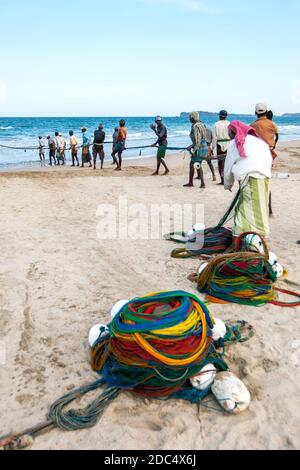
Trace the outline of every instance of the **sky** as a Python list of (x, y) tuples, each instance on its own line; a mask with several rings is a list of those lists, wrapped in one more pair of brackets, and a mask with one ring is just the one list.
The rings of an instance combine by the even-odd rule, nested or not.
[(168, 116), (177, 115), (182, 111), (200, 110), (217, 111), (225, 107), (231, 112), (252, 113), (256, 102), (264, 101), (278, 114), (286, 112), (300, 112), (300, 41), (299, 28), (300, 0), (253, 0), (249, 2), (238, 0), (38, 0), (0, 0), (1, 27), (0, 32), (0, 116), (151, 116), (157, 114)]

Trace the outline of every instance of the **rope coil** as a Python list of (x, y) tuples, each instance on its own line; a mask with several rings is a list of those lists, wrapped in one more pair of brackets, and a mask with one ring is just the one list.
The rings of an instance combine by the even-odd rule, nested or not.
[(213, 344), (211, 332), (213, 325), (213, 320), (207, 308), (196, 296), (180, 291), (175, 292), (154, 294), (134, 300), (124, 307), (110, 324), (110, 336), (101, 340), (93, 349), (91, 355), (91, 363), (93, 370), (101, 373), (106, 383), (110, 386), (131, 391), (147, 397), (165, 398), (171, 396), (184, 387), (186, 380), (198, 373), (213, 350)]
[[(270, 303), (277, 306), (286, 307), (295, 307), (300, 306), (300, 295), (293, 292), (277, 288), (275, 284), (277, 280), (277, 275), (269, 261), (269, 251), (266, 243), (262, 238), (262, 242), (264, 249), (264, 255), (257, 252), (238, 252), (217, 256), (210, 261), (200, 275), (194, 274), (188, 277), (191, 282), (196, 282), (198, 291), (205, 294), (208, 302), (224, 304), (231, 303), (235, 303), (248, 306), (262, 306)], [(290, 303), (278, 301), (277, 297), (279, 292), (297, 297), (299, 301)], [(246, 233), (241, 235), (237, 241), (236, 250), (242, 250), (244, 239), (250, 233)]]

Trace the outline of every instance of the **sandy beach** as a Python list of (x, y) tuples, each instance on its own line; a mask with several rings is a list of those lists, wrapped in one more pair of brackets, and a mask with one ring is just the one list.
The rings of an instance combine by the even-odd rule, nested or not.
[[(217, 223), (232, 199), (232, 195), (214, 184), (205, 164), (207, 188), (201, 191), (197, 180), (193, 189), (182, 188), (187, 181), (189, 158), (180, 154), (167, 157), (172, 173), (164, 177), (151, 177), (156, 159), (140, 159), (124, 162), (124, 172), (116, 173), (108, 163), (103, 172), (77, 168), (17, 170), (0, 173), (1, 220), (0, 311), (0, 344), (6, 359), (0, 367), (0, 435), (32, 426), (44, 420), (50, 405), (66, 392), (98, 378), (89, 368), (87, 338), (90, 327), (99, 322), (109, 323), (111, 306), (120, 299), (127, 299), (156, 291), (180, 289), (195, 293), (194, 287), (187, 279), (187, 275), (198, 268), (198, 260), (179, 261), (170, 258), (170, 253), (174, 245), (164, 240), (99, 240), (97, 236), (97, 209), (100, 204), (116, 204), (120, 195), (126, 197), (129, 204), (140, 203), (149, 208), (151, 204), (172, 203), (203, 203), (205, 207), (205, 222), (208, 227)], [(255, 309), (230, 305), (225, 307), (212, 305), (210, 309), (214, 315), (224, 320), (244, 319), (255, 327), (255, 337), (248, 343), (229, 346), (226, 358), (233, 372), (241, 378), (250, 390), (253, 400), (248, 411), (238, 416), (230, 416), (180, 401), (159, 402), (141, 399), (124, 392), (110, 405), (98, 425), (87, 431), (65, 433), (55, 430), (36, 439), (33, 449), (104, 449), (112, 450), (157, 449), (201, 450), (206, 449), (298, 449), (300, 445), (300, 309), (282, 309), (272, 306)], [(300, 141), (280, 143), (280, 154), (275, 166), (272, 187), (274, 216), (271, 220), (271, 234), (270, 247), (289, 271), (289, 279), (299, 285), (293, 288), (300, 292), (300, 246), (295, 243), (300, 239)], [(289, 179), (278, 178), (279, 173), (289, 173)]]

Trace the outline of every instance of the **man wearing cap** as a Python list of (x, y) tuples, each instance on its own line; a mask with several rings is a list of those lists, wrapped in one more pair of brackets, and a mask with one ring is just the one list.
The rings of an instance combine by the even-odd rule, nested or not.
[(157, 116), (155, 120), (155, 126), (153, 123), (150, 127), (155, 133), (158, 138), (156, 142), (153, 144), (153, 148), (158, 145), (157, 158), (157, 167), (156, 171), (153, 176), (159, 175), (161, 164), (165, 169), (164, 175), (167, 175), (169, 173), (169, 169), (166, 164), (164, 159), (165, 159), (168, 143), (167, 139), (168, 133), (167, 129), (163, 123), (161, 117)]
[(213, 136), (212, 149), (214, 153), (218, 156), (218, 165), (221, 181), (220, 185), (224, 185), (224, 171), (226, 158), (229, 145), (231, 141), (229, 134), (228, 128), (231, 123), (227, 120), (228, 114), (227, 110), (222, 110), (219, 114), (219, 121), (214, 125), (213, 130)]
[(258, 136), (266, 142), (269, 146), (273, 159), (274, 161), (277, 156), (275, 151), (276, 145), (276, 136), (278, 132), (276, 125), (270, 120), (269, 120), (267, 116), (268, 112), (268, 106), (264, 103), (258, 103), (255, 110), (257, 118), (257, 120), (250, 125), (255, 129)]
[(98, 128), (94, 133), (93, 150), (94, 168), (96, 171), (96, 169), (97, 158), (98, 154), (101, 162), (101, 169), (103, 169), (104, 162), (105, 156), (103, 144), (105, 140), (106, 135), (104, 131), (104, 127), (101, 123)]

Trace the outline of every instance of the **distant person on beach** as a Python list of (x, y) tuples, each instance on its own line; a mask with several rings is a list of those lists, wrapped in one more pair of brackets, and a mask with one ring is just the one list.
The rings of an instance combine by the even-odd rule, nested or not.
[(83, 140), (82, 151), (82, 168), (84, 168), (85, 163), (89, 163), (89, 166), (92, 167), (92, 159), (90, 151), (90, 140), (87, 135), (87, 130), (85, 127), (81, 129), (82, 133)]
[(117, 143), (117, 141), (119, 129), (118, 127), (115, 127), (114, 132), (112, 136), (113, 143), (112, 148), (112, 153), (111, 155), (113, 159), (113, 161), (112, 165), (117, 164), (117, 161), (114, 155), (114, 151)]
[(205, 189), (204, 175), (202, 165), (203, 160), (207, 158), (208, 152), (207, 138), (206, 129), (205, 125), (200, 121), (200, 117), (198, 112), (191, 112), (190, 115), (190, 121), (192, 125), (190, 136), (193, 144), (187, 149), (192, 152), (191, 160), (190, 164), (189, 183), (183, 186), (186, 187), (193, 187), (194, 183), (195, 167), (197, 167), (198, 175), (201, 181), (201, 189)]
[(152, 124), (150, 127), (155, 133), (158, 138), (156, 142), (153, 145), (155, 148), (158, 144), (157, 159), (157, 168), (155, 173), (153, 173), (153, 176), (158, 176), (160, 170), (161, 164), (165, 169), (164, 175), (166, 175), (170, 172), (165, 162), (165, 158), (168, 144), (167, 135), (168, 137), (168, 132), (166, 126), (164, 125), (161, 117), (157, 116), (155, 120), (155, 124)]
[[(275, 143), (275, 145), (276, 147), (279, 140), (279, 131), (277, 125), (274, 123), (276, 130)], [(274, 116), (274, 114), (272, 110), (269, 110), (267, 113), (267, 119), (268, 119), (273, 122)]]
[(117, 166), (116, 170), (121, 172), (122, 168), (122, 154), (125, 149), (125, 146), (127, 137), (127, 133), (126, 124), (125, 120), (121, 120), (119, 124), (120, 124), (120, 126), (118, 130), (118, 133), (116, 143), (113, 150), (112, 155), (113, 160), (116, 162)]
[(42, 136), (39, 136), (39, 156), (41, 163), (42, 166), (45, 166), (45, 147), (46, 145)]
[(50, 166), (53, 166), (52, 160), (53, 160), (55, 165), (57, 164), (56, 161), (56, 140), (50, 136), (47, 137), (48, 142), (49, 152), (49, 162)]
[(255, 111), (257, 118), (257, 120), (250, 125), (255, 129), (255, 130), (260, 138), (261, 138), (268, 144), (272, 154), (273, 160), (275, 160), (277, 156), (275, 150), (278, 139), (277, 140), (278, 133), (278, 129), (276, 125), (267, 117), (268, 113), (268, 106), (264, 103), (257, 103)]
[(57, 152), (57, 156), (58, 166), (62, 161), (62, 165), (65, 165), (65, 160), (66, 142), (64, 138), (63, 138), (61, 133), (58, 133), (57, 137), (56, 135)]
[(228, 128), (230, 123), (228, 119), (228, 113), (225, 109), (219, 112), (219, 121), (214, 125), (213, 130), (213, 135), (212, 150), (214, 154), (218, 157), (218, 166), (221, 182), (219, 185), (224, 185), (224, 170), (228, 147), (231, 140), (229, 136)]
[(78, 140), (73, 131), (72, 130), (69, 132), (70, 140), (70, 144), (72, 163), (71, 167), (75, 167), (75, 162), (77, 163), (77, 167), (79, 167), (80, 166), (78, 158)]
[(94, 133), (93, 150), (94, 168), (96, 171), (96, 169), (97, 158), (98, 154), (101, 162), (101, 169), (103, 169), (104, 162), (105, 156), (103, 143), (104, 143), (106, 135), (104, 131), (104, 127), (101, 123), (98, 128)]
[[(213, 137), (213, 133), (211, 128), (205, 125), (206, 131), (206, 140), (208, 148), (207, 160), (206, 160), (209, 167), (211, 171), (214, 183), (216, 181), (218, 180), (216, 178), (214, 166), (212, 160), (213, 155), (212, 148)], [(198, 180), (201, 180), (201, 172), (202, 171), (198, 170)]]
[(232, 140), (228, 149), (224, 172), (224, 184), (225, 190), (232, 190), (235, 181), (239, 183), (241, 191), (238, 203), (235, 210), (234, 229), (234, 237), (239, 237), (242, 233), (249, 232), (254, 232), (263, 237), (268, 237), (270, 233), (269, 219), (268, 214), (269, 190), (269, 186), (272, 173), (272, 157), (268, 145), (261, 139), (253, 128), (239, 121), (234, 121), (229, 126), (229, 135)]

